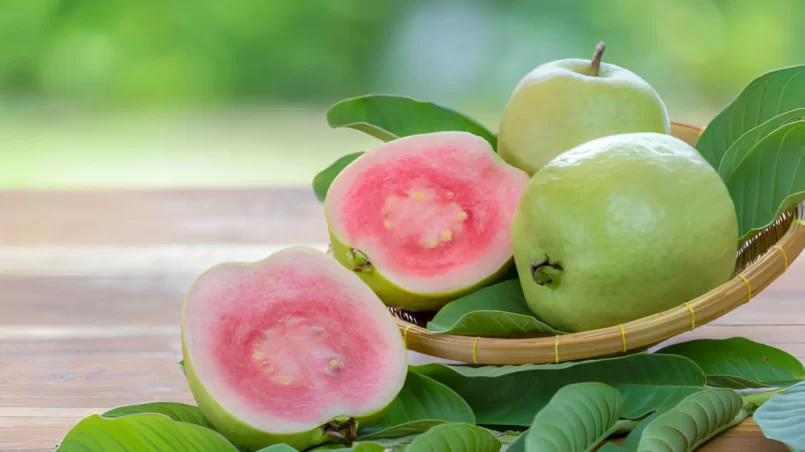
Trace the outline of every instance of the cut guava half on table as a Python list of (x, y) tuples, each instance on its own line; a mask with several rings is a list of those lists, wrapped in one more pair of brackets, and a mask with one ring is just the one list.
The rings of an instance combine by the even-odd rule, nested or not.
[(500, 280), (512, 264), (511, 226), (515, 209), (529, 181), (527, 174), (503, 161), (484, 138), (465, 132), (437, 132), (410, 136), (391, 141), (359, 157), (340, 172), (329, 188), (324, 205), (334, 257), (345, 266), (354, 271), (389, 305), (413, 311), (435, 311), (454, 298)]
[(192, 285), (185, 300), (182, 323), (183, 358), (189, 385), (198, 406), (213, 426), (237, 446), (247, 450), (254, 450), (284, 442), (300, 450), (327, 443), (354, 440), (358, 424), (381, 416), (403, 387), (407, 371), (407, 356), (402, 337), (392, 315), (375, 293), (354, 274), (321, 251), (296, 245), (280, 251), (261, 261), (249, 264), (222, 264), (207, 270)]

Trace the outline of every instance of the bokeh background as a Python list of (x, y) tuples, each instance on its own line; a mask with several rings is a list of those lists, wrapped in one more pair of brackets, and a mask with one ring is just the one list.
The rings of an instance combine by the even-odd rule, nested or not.
[(308, 185), (314, 174), (340, 155), (374, 146), (379, 142), (354, 130), (330, 130), (323, 115), (331, 104), (345, 97), (377, 92), (402, 94), (443, 104), (462, 111), (496, 130), (498, 118), (512, 89), (522, 76), (541, 63), (567, 57), (590, 57), (598, 39), (608, 44), (604, 59), (637, 72), (659, 91), (675, 120), (705, 124), (753, 78), (766, 71), (805, 62), (805, 3), (801, 0), (675, 0), (671, 1), (615, 0), (538, 1), (521, 0), (0, 0), (0, 189), (207, 187)]

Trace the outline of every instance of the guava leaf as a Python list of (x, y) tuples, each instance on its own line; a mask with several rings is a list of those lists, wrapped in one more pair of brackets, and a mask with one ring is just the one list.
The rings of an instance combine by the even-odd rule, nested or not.
[(805, 451), (805, 401), (805, 383), (799, 383), (778, 394), (774, 395), (754, 412), (753, 418), (760, 427), (765, 437), (769, 439), (781, 442), (793, 451)]
[(805, 119), (805, 108), (799, 108), (778, 115), (750, 130), (741, 136), (731, 145), (722, 158), (718, 171), (723, 180), (728, 179), (730, 174), (734, 171), (735, 167), (742, 161), (753, 147), (768, 135), (783, 125)]
[(641, 384), (625, 384), (616, 386), (623, 396), (625, 401), (625, 408), (621, 415), (622, 418), (635, 420), (643, 418), (651, 413), (668, 408), (671, 408), (688, 396), (697, 392), (707, 389), (705, 386), (660, 386)]
[(746, 417), (746, 411), (742, 409), (742, 399), (734, 390), (723, 388), (712, 388), (690, 395), (673, 408), (653, 419), (644, 429), (637, 447), (637, 452), (652, 452), (663, 450), (685, 452), (695, 450), (713, 437), (739, 423)]
[(284, 444), (276, 444), (259, 450), (256, 452), (298, 452), (298, 450), (288, 445), (283, 443)]
[(311, 449), (314, 451), (342, 452), (381, 452), (396, 451), (397, 450), (402, 451), (406, 450), (406, 446), (404, 444), (399, 448), (390, 448), (377, 443), (366, 443), (358, 442), (350, 447), (327, 447)]
[[(451, 365), (436, 363), (412, 367), (418, 372), (427, 375), (448, 386), (465, 399), (475, 413), (477, 423), (484, 425), (530, 426), (536, 413), (545, 406), (559, 389), (572, 383), (599, 382), (613, 386), (626, 385), (674, 386), (705, 386), (705, 376), (701, 369), (692, 361), (682, 356), (645, 354), (636, 354), (621, 357), (538, 365), (487, 366)], [(635, 411), (628, 398), (623, 411)]]
[(536, 414), (527, 435), (526, 444), (526, 451), (583, 452), (589, 451), (614, 432), (624, 406), (624, 400), (620, 392), (613, 387), (602, 383), (588, 382), (568, 385), (557, 391), (549, 403)]
[(490, 431), (474, 425), (465, 423), (451, 423), (435, 427), (415, 439), (410, 445), (408, 450), (419, 452), (441, 452), (445, 451), (458, 452), (499, 452), (502, 444)]
[(536, 318), (527, 305), (519, 280), (513, 279), (485, 287), (452, 301), (443, 307), (427, 325), (430, 332), (469, 336), (502, 337), (532, 336), (536, 333), (546, 333), (551, 335), (564, 334)]
[(384, 428), (371, 427), (363, 428), (360, 430), (358, 439), (363, 441), (381, 439), (386, 439), (416, 435), (427, 431), (436, 426), (448, 423), (447, 421), (441, 420), (418, 420)]
[(417, 434), (393, 438), (360, 439), (354, 442), (348, 447), (344, 445), (332, 444), (321, 445), (308, 450), (305, 452), (314, 452), (325, 451), (329, 452), (336, 451), (373, 451), (380, 445), (384, 449), (377, 449), (387, 452), (400, 452), (407, 451), (409, 445), (421, 434)]
[(752, 80), (707, 126), (695, 146), (699, 153), (717, 170), (723, 157), (731, 145), (747, 132), (781, 113), (805, 107), (805, 66), (795, 66), (770, 71)]
[(409, 371), (403, 387), (386, 411), (383, 417), (374, 422), (368, 424), (359, 431), (359, 439), (389, 438), (423, 432), (437, 425), (447, 422), (470, 423), (475, 423), (475, 416), (468, 403), (454, 391), (447, 386), (427, 376), (414, 372)]
[(736, 209), (739, 226), (739, 235), (743, 240), (750, 235), (769, 226), (785, 211), (790, 209), (805, 198), (805, 131), (805, 121), (799, 121), (782, 126), (764, 138), (751, 149), (725, 182)]
[(454, 110), (429, 102), (421, 101), (403, 96), (378, 94), (361, 96), (343, 100), (333, 105), (327, 113), (327, 121), (332, 128), (345, 127), (356, 129), (387, 142), (401, 137), (441, 131), (465, 131), (481, 137), (488, 141), (494, 150), (497, 146), (497, 138), (481, 124)]
[(193, 424), (208, 428), (214, 428), (212, 426), (198, 407), (182, 403), (168, 402), (155, 402), (135, 405), (121, 406), (103, 413), (102, 416), (106, 418), (114, 418), (136, 414), (161, 414), (167, 416), (175, 421)]
[(655, 418), (664, 413), (668, 409), (663, 409), (654, 412), (650, 415), (642, 419), (627, 435), (622, 444), (619, 445), (613, 442), (609, 442), (603, 445), (599, 450), (599, 452), (622, 452), (627, 451), (632, 452), (636, 451), (643, 432), (647, 425), (651, 423)]
[(337, 175), (352, 162), (365, 153), (366, 152), (355, 152), (341, 157), (320, 172), (314, 177), (312, 185), (315, 194), (319, 201), (324, 201), (328, 190)]
[(97, 415), (93, 415), (82, 420), (69, 432), (59, 446), (56, 452), (160, 452), (164, 451), (231, 452), (238, 452), (237, 448), (228, 441), (224, 436), (213, 430), (189, 423), (175, 421), (163, 414), (137, 414), (114, 418), (107, 418)]
[(508, 446), (504, 445), (501, 452), (526, 452), (526, 443), (528, 436), (528, 430), (527, 430), (520, 434), (518, 438)]
[[(501, 452), (516, 450), (511, 448), (519, 441), (524, 441), (524, 436), (522, 432), (516, 431), (511, 431), (499, 432), (488, 429), (501, 443)], [(523, 446), (518, 446), (516, 447), (525, 447)]]
[(684, 356), (697, 363), (707, 377), (707, 386), (724, 387), (736, 389), (779, 387), (788, 386), (805, 380), (805, 367), (800, 360), (785, 352), (776, 348), (740, 337), (734, 337), (727, 339), (702, 339), (674, 344), (656, 351), (657, 354), (670, 354)]

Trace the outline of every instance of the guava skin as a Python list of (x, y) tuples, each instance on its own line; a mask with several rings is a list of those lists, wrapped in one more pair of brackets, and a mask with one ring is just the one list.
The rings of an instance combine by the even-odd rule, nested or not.
[[(391, 282), (382, 276), (382, 272), (371, 267), (371, 256), (366, 256), (369, 260), (369, 266), (363, 271), (354, 271), (378, 296), (387, 306), (398, 307), (413, 312), (434, 312), (453, 300), (483, 287), (501, 281), (504, 277), (513, 267), (514, 262), (513, 258), (506, 262), (495, 272), (475, 284), (469, 285), (460, 290), (450, 292), (422, 294), (410, 291)], [(349, 261), (348, 256), (352, 248), (345, 244), (330, 230), (332, 253), (336, 260), (346, 267), (355, 270), (354, 263)]]
[(519, 82), (504, 109), (499, 127), (498, 152), (506, 162), (532, 175), (560, 153), (593, 139), (616, 134), (644, 132), (670, 134), (670, 122), (666, 107), (657, 92), (644, 80), (632, 72), (612, 64), (601, 63), (596, 76), (588, 59), (563, 59), (541, 65), (528, 74)]
[(515, 263), (528, 305), (539, 318), (556, 328), (570, 332), (587, 331), (621, 324), (675, 307), (706, 293), (727, 281), (733, 274), (738, 244), (738, 224), (735, 209), (726, 187), (710, 164), (690, 145), (669, 135), (654, 133), (635, 133), (610, 136), (585, 143), (558, 156), (532, 178), (516, 210), (512, 230)]

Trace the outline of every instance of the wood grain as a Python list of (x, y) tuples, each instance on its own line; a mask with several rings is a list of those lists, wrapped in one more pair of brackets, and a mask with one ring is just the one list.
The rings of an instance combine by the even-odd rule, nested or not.
[(0, 192), (0, 211), (4, 217), (0, 223), (0, 245), (60, 245), (71, 244), (92, 245), (118, 243), (130, 245), (228, 243), (293, 243), (326, 240), (327, 231), (322, 210), (311, 189), (273, 189), (192, 190), (82, 191), (34, 191)]
[[(181, 357), (179, 326), (183, 296), (197, 274), (218, 262), (257, 260), (289, 244), (306, 244), (323, 249), (327, 243), (327, 230), (319, 203), (308, 189), (258, 190), (79, 192), (0, 192), (0, 422), (0, 451), (51, 451), (72, 426), (87, 415), (102, 412), (116, 406), (162, 400), (194, 403), (177, 362)], [(669, 340), (666, 344), (697, 338), (741, 336), (782, 348), (805, 362), (805, 260), (800, 259), (777, 281), (749, 303), (712, 323)], [(703, 451), (786, 451), (782, 444), (765, 439), (751, 418), (705, 445)], [(412, 365), (434, 360), (411, 352)]]

